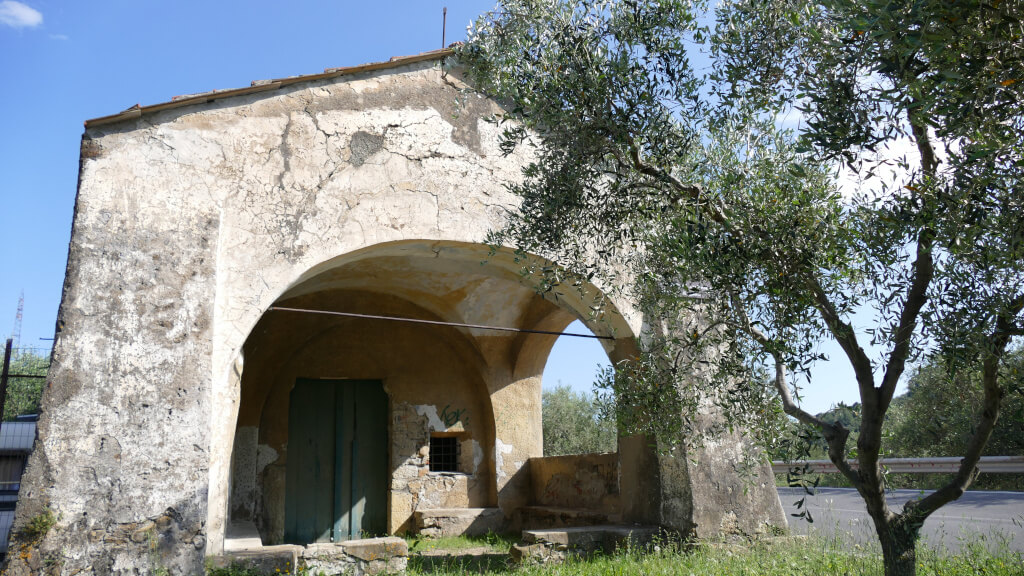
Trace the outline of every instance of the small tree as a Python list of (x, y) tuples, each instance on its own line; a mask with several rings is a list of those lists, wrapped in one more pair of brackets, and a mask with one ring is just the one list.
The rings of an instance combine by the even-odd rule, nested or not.
[[(504, 0), (500, 10), (480, 18), (460, 54), (477, 86), (509, 103), (505, 149), (535, 139), (538, 154), (515, 189), (523, 203), (504, 235), (525, 249), (552, 255), (578, 278), (620, 282), (617, 270), (628, 265), (637, 293), (666, 319), (704, 318), (703, 324), (680, 322), (635, 365), (625, 386), (633, 400), (692, 410), (695, 396), (719, 403), (736, 423), (754, 424), (765, 395), (758, 376), (768, 372), (785, 412), (822, 431), (832, 461), (860, 493), (877, 530), (887, 574), (914, 574), (918, 530), (931, 513), (960, 495), (972, 480), (1006, 393), (1000, 370), (1010, 340), (1024, 333), (1024, 158), (1024, 32), (1019, 1), (974, 2), (847, 0), (731, 0), (719, 4), (714, 34), (700, 27), (703, 3), (674, 0)], [(880, 459), (883, 421), (908, 361), (933, 356), (949, 374), (978, 370), (981, 398), (959, 471), (948, 484), (895, 512), (887, 505)], [(836, 340), (854, 371), (861, 400), (861, 424), (855, 450), (848, 443), (848, 429), (802, 410), (795, 392), (796, 377), (808, 378), (823, 338)], [(670, 385), (702, 348), (726, 353), (706, 385), (686, 379), (688, 389)], [(713, 57), (710, 77), (695, 72), (688, 56), (703, 42)], [(851, 197), (842, 197), (831, 174), (848, 171), (857, 185)], [(789, 112), (803, 117), (794, 133), (778, 129), (778, 119)], [(874, 313), (874, 325), (857, 331), (853, 316)], [(550, 269), (549, 287), (571, 280), (563, 271)], [(885, 351), (873, 360), (863, 349), (865, 337)]]
[(559, 385), (553, 389), (544, 391), (542, 395), (542, 419), (544, 456), (553, 456), (607, 452), (615, 452), (617, 439), (615, 422), (606, 417), (594, 400), (566, 385)]
[[(3, 415), (3, 421), (12, 420), (19, 415), (38, 413), (45, 382), (45, 378), (11, 377), (8, 381), (8, 386)], [(30, 376), (36, 375), (45, 377), (49, 366), (49, 357), (37, 354), (31, 350), (16, 350), (12, 356), (9, 370), (11, 374)]]

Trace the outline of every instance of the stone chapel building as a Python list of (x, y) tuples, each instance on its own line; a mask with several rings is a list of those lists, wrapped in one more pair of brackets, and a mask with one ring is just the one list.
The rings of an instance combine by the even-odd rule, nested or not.
[[(41, 517), (54, 520), (51, 529), (13, 542), (7, 568), (10, 574), (200, 573), (206, 557), (222, 554), (235, 528), (244, 527), (264, 545), (328, 542), (381, 534), (481, 532), (521, 528), (539, 518), (654, 524), (702, 537), (726, 531), (756, 532), (785, 521), (768, 467), (748, 476), (737, 469), (748, 444), (732, 435), (678, 458), (659, 454), (645, 438), (620, 438), (618, 454), (552, 460), (542, 458), (541, 375), (555, 336), (536, 332), (499, 331), (463, 325), (506, 327), (557, 333), (579, 318), (599, 337), (612, 361), (631, 359), (642, 326), (657, 324), (633, 303), (614, 299), (600, 318), (590, 317), (588, 296), (568, 292), (556, 301), (536, 294), (513, 251), (484, 245), (488, 231), (499, 228), (518, 201), (503, 185), (520, 177), (528, 150), (504, 156), (498, 148), (499, 128), (485, 119), (500, 110), (496, 103), (467, 91), (448, 49), (385, 62), (255, 83), (246, 88), (191, 95), (86, 122), (70, 250), (53, 359), (37, 440), (21, 490), (16, 530)], [(435, 323), (399, 322), (365, 316), (417, 319)]]

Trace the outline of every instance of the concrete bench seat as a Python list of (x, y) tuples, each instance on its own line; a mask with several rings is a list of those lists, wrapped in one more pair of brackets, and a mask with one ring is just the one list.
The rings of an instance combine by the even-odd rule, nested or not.
[(516, 511), (518, 524), (524, 529), (534, 529), (585, 526), (606, 525), (615, 524), (621, 521), (621, 515), (593, 509), (534, 505), (520, 508)]

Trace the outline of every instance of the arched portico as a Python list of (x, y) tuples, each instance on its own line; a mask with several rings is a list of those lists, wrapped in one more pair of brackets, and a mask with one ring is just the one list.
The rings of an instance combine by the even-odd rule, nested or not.
[[(240, 377), (226, 383), (239, 389), (227, 395), (239, 398), (238, 419), (231, 442), (233, 450), (229, 481), (225, 481), (226, 518), (209, 520), (212, 527), (230, 518), (255, 522), (265, 544), (287, 541), (287, 489), (290, 418), (297, 414), (289, 402), (297, 382), (326, 379), (341, 387), (346, 381), (379, 382), (388, 397), (387, 420), (380, 429), (388, 435), (386, 525), (388, 533), (407, 531), (415, 509), (500, 507), (507, 515), (530, 499), (529, 477), (522, 469), (528, 458), (541, 455), (540, 377), (555, 335), (322, 315), (313, 310), (556, 332), (578, 317), (601, 336), (613, 358), (624, 358), (632, 352), (633, 332), (614, 306), (607, 307), (600, 318), (587, 315), (599, 293), (596, 287), (570, 288), (545, 298), (535, 293), (533, 279), (522, 276), (523, 255), (474, 243), (412, 240), (379, 244), (335, 257), (301, 273), (254, 325), (240, 352), (245, 361)], [(457, 469), (439, 475), (429, 468), (431, 446), (434, 438), (453, 438), (459, 452)]]

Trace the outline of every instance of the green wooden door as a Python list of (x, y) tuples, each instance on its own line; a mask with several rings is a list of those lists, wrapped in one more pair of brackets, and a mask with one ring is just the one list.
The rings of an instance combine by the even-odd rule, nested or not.
[(386, 529), (387, 451), (387, 399), (380, 381), (316, 380), (297, 380), (291, 394), (289, 416), (289, 433), (286, 477), (285, 542), (298, 544), (337, 541), (384, 533)]

